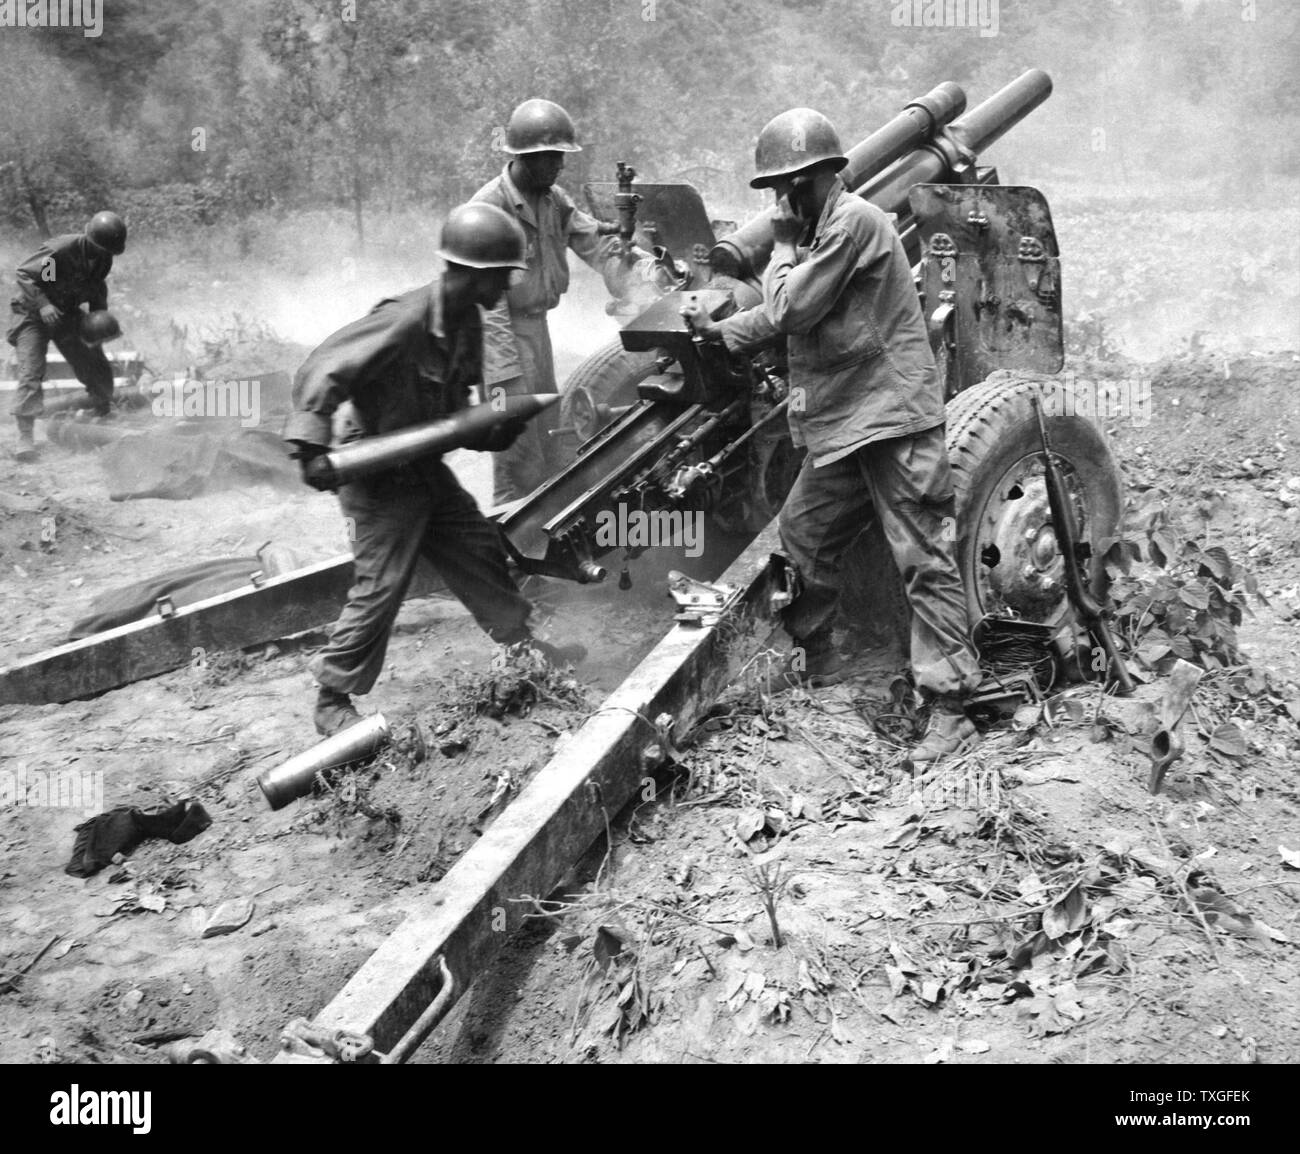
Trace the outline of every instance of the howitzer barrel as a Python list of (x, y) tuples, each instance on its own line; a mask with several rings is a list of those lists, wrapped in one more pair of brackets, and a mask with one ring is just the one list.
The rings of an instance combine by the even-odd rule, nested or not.
[[(863, 183), (878, 175), (896, 161), (924, 144), (941, 128), (951, 123), (966, 108), (966, 94), (954, 82), (943, 82), (928, 93), (905, 106), (904, 110), (852, 148), (847, 154), (849, 163), (839, 174), (841, 182), (849, 191), (857, 191)], [(771, 219), (775, 210), (773, 206), (717, 244), (712, 252), (725, 263), (719, 266), (721, 271), (728, 271), (727, 261), (738, 260), (740, 268), (756, 269), (766, 262), (771, 250)]]
[(335, 486), (386, 471), (424, 456), (446, 452), (470, 443), (506, 422), (530, 419), (560, 399), (558, 393), (506, 397), (501, 401), (473, 406), (447, 418), (414, 426), (392, 433), (371, 437), (342, 446), (325, 456)]
[(903, 111), (847, 152), (849, 164), (839, 173), (841, 181), (850, 191), (854, 191), (897, 159), (923, 144), (941, 127), (949, 124), (966, 109), (966, 96), (961, 87), (952, 82), (943, 82), (926, 94), (905, 106)]
[[(972, 157), (978, 156), (1048, 98), (1052, 90), (1051, 80), (1045, 72), (1033, 68), (949, 126), (949, 137)], [(908, 191), (918, 183), (944, 183), (966, 159), (946, 141), (935, 141), (915, 150), (892, 167), (858, 189), (858, 194), (886, 212), (901, 213), (906, 211)]]
[[(884, 211), (904, 216), (908, 211), (907, 192), (918, 183), (945, 183), (957, 175), (958, 168), (993, 144), (1050, 96), (1053, 87), (1049, 76), (1041, 70), (1032, 68), (969, 112), (948, 123), (946, 134), (939, 131), (944, 125), (936, 120), (927, 134), (902, 154), (890, 152), (904, 139), (900, 116), (866, 139), (849, 154), (876, 155), (876, 164), (851, 165), (841, 172), (841, 179), (850, 189)], [(775, 209), (769, 209), (715, 246), (711, 258), (721, 270), (734, 274), (761, 269), (771, 254), (772, 243), (771, 218)], [(946, 92), (944, 102), (932, 104), (936, 113), (956, 108), (952, 92)], [(929, 101), (946, 88), (942, 84), (913, 105)], [(906, 221), (899, 219), (900, 232), (906, 228)]]
[(968, 149), (977, 154), (987, 149), (1050, 97), (1053, 88), (1050, 76), (1041, 69), (1030, 69), (956, 121), (951, 124), (951, 131)]

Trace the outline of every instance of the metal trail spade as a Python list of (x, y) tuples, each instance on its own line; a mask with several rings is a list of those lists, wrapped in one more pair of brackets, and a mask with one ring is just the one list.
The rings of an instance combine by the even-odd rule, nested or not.
[(1149, 752), (1152, 762), (1149, 780), (1149, 793), (1159, 794), (1167, 768), (1183, 755), (1185, 747), (1176, 727), (1188, 708), (1204, 670), (1180, 659), (1175, 663), (1160, 711), (1161, 727), (1152, 735)]

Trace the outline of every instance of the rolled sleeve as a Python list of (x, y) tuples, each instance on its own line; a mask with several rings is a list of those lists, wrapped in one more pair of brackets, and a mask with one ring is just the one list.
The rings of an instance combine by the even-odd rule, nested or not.
[(332, 423), (330, 418), (316, 412), (299, 411), (291, 414), (287, 421), (282, 437), (286, 441), (328, 446), (331, 442), (332, 434)]
[(725, 344), (729, 351), (735, 353), (746, 353), (771, 343), (783, 335), (773, 322), (762, 304), (722, 319), (718, 325)]
[(565, 224), (568, 247), (583, 261), (598, 272), (604, 273), (606, 261), (619, 256), (615, 235), (603, 236), (599, 235), (599, 223), (595, 218), (578, 207), (566, 196), (563, 206), (568, 214)]

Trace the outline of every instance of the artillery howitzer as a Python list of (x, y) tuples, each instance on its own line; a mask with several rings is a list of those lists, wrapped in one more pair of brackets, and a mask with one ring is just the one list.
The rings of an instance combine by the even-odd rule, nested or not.
[[(1003, 188), (976, 155), (1049, 95), (1045, 75), (1032, 71), (965, 116), (963, 95), (943, 85), (852, 150), (845, 179), (896, 218), (917, 269), (918, 285), (949, 398), (948, 444), (958, 491), (958, 553), (973, 616), (1051, 629), (1068, 613), (1062, 557), (1054, 533), (1033, 400), (1062, 364), (1059, 258), (1047, 206), (1033, 189)], [(714, 313), (755, 301), (766, 241), (762, 219), (726, 237), (715, 236), (697, 194), (681, 186), (641, 186), (626, 172), (622, 184), (590, 191), (604, 218), (627, 215), (629, 232), (653, 251), (661, 295), (623, 328), (618, 344), (595, 354), (568, 382), (564, 418), (580, 443), (572, 462), (528, 497), (496, 514), (522, 571), (578, 581), (598, 580), (614, 547), (599, 536), (597, 518), (620, 507), (704, 510), (721, 525), (752, 533), (779, 506), (799, 461), (781, 424), (785, 373), (780, 347), (743, 359), (695, 341), (678, 311), (686, 295), (697, 292)], [(672, 726), (687, 732), (725, 682), (728, 635), (707, 628), (674, 630), (524, 788), (506, 820), (490, 828), (315, 1020), (324, 1037), (363, 1039), (394, 1062), (409, 1055), (519, 925), (526, 905), (517, 896), (549, 893), (667, 753)], [(328, 620), (348, 582), (345, 567), (333, 560), (284, 577), (252, 577), (255, 593), (214, 599), (201, 615), (162, 611), (157, 629), (126, 626), (103, 657), (124, 660), (143, 635), (183, 661), (212, 635), (266, 640)], [(1098, 431), (1072, 409), (1065, 385), (1050, 393), (1045, 418), (1059, 480), (1083, 545), (1112, 533), (1119, 511), (1118, 475)], [(856, 559), (858, 603), (889, 613), (902, 605), (894, 563), (867, 526)], [(761, 536), (721, 579), (747, 592), (746, 609), (767, 599), (767, 539)], [(84, 656), (80, 651), (49, 659), (52, 670)], [(26, 694), (41, 679), (10, 680)], [(1083, 560), (1095, 584), (1096, 562)], [(272, 607), (251, 622), (263, 600)]]
[[(848, 152), (850, 162), (840, 175), (847, 188), (895, 216), (916, 280), (949, 405), (947, 439), (958, 495), (958, 551), (973, 625), (987, 618), (1056, 627), (1069, 613), (1065, 568), (1056, 544), (1032, 399), (1047, 388), (1047, 417), (1062, 478), (1074, 502), (1081, 549), (1092, 583), (1100, 593), (1101, 569), (1087, 549), (1115, 531), (1120, 511), (1119, 475), (1099, 430), (1073, 406), (1069, 382), (1050, 379), (1063, 365), (1060, 268), (1056, 238), (1045, 198), (1034, 188), (999, 185), (996, 170), (978, 165), (978, 155), (1051, 95), (1050, 77), (1032, 69), (968, 113), (960, 87), (942, 83)], [(678, 310), (695, 295), (717, 317), (761, 301), (758, 278), (771, 250), (770, 211), (721, 239), (714, 236), (698, 192), (686, 185), (633, 185), (633, 171), (621, 164), (618, 183), (585, 186), (595, 214), (619, 220), (655, 258), (659, 298), (624, 325), (618, 342), (594, 354), (571, 376), (562, 402), (561, 431), (581, 442), (571, 463), (525, 499), (497, 515), (517, 564), (525, 572), (589, 583), (607, 576), (603, 559), (615, 549), (597, 528), (620, 505), (637, 510), (702, 510), (722, 529), (753, 536), (776, 514), (801, 463), (784, 421), (785, 364), (780, 346), (746, 358), (696, 340)], [(874, 524), (848, 555), (847, 608), (852, 615), (905, 624), (907, 611), (900, 578)]]
[[(1121, 494), (1116, 470), (1099, 432), (1072, 407), (1069, 387), (1050, 378), (1063, 364), (1058, 253), (1047, 205), (1034, 189), (1000, 187), (995, 171), (977, 165), (977, 154), (1049, 95), (1050, 80), (1031, 71), (966, 115), (961, 90), (941, 85), (853, 149), (843, 176), (853, 190), (893, 213), (910, 256), (949, 402), (947, 438), (958, 499), (958, 553), (971, 615), (988, 666), (1009, 684), (1003, 697), (1041, 687), (1060, 667), (1043, 642), (1059, 636), (1070, 606), (1051, 508), (1079, 538), (1067, 546), (1074, 587), (1097, 584), (1098, 561), (1086, 551), (1115, 530)], [(756, 303), (769, 232), (762, 217), (729, 236), (715, 237), (698, 193), (684, 185), (641, 185), (624, 165), (616, 183), (586, 188), (592, 209), (651, 252), (652, 300), (623, 326), (618, 342), (589, 358), (569, 379), (560, 418), (579, 443), (571, 463), (525, 498), (494, 513), (521, 571), (580, 582), (602, 580), (607, 554), (640, 551), (602, 538), (599, 526), (620, 509), (703, 511), (718, 525), (755, 537), (720, 577), (712, 592), (735, 591), (716, 614), (700, 587), (677, 574), (673, 593), (701, 626), (752, 611), (765, 617), (783, 593), (763, 528), (780, 505), (800, 463), (784, 426), (785, 364), (780, 346), (742, 357), (695, 339), (678, 310), (692, 293), (714, 314)], [(494, 826), (443, 879), (432, 913), (399, 930), (315, 1019), (317, 1029), (366, 1039), (391, 1062), (405, 1060), (501, 947), (503, 930), (522, 923), (511, 895), (550, 893), (666, 755), (670, 730), (690, 731), (729, 679), (730, 632), (706, 627), (673, 629), (511, 803), (510, 820)], [(849, 611), (901, 625), (907, 613), (900, 580), (877, 527), (867, 526), (846, 561)], [(1050, 500), (1033, 400), (1046, 390), (1054, 475)], [(1032, 672), (1015, 658), (1030, 651)]]
[[(1073, 557), (1084, 567), (1095, 596), (1103, 592), (1097, 544), (1116, 530), (1121, 489), (1113, 459), (1068, 382), (1052, 378), (1063, 363), (1060, 264), (1048, 206), (1036, 189), (999, 186), (996, 171), (978, 164), (978, 155), (1049, 97), (1052, 83), (1044, 73), (1032, 69), (968, 113), (959, 87), (942, 83), (849, 151), (841, 181), (893, 215), (916, 278), (948, 399), (947, 443), (958, 497), (958, 552), (973, 626), (988, 618), (1054, 630), (1069, 614), (1065, 566), (1053, 528), (1032, 397), (1046, 390), (1046, 418), (1061, 479), (1074, 504), (1079, 540)], [(718, 530), (748, 540), (777, 512), (801, 463), (784, 422), (785, 364), (779, 345), (744, 358), (696, 341), (678, 310), (693, 293), (716, 315), (760, 301), (758, 278), (770, 250), (769, 214), (717, 237), (697, 190), (686, 184), (636, 184), (633, 170), (621, 165), (617, 181), (585, 188), (592, 210), (656, 256), (618, 341), (592, 355), (570, 376), (560, 406), (561, 432), (576, 448), (572, 461), (522, 501), (495, 512), (510, 550), (522, 572), (582, 582), (603, 580), (615, 549), (632, 559), (646, 546), (602, 535), (602, 524), (625, 525), (621, 511), (702, 512)], [(185, 663), (194, 645), (240, 647), (329, 622), (350, 582), (351, 558), (335, 558), (303, 573), (233, 592), (218, 604), (119, 637), (106, 635), (95, 660), (65, 646), (0, 671), (0, 701), (55, 700), (98, 691)], [(904, 636), (908, 606), (878, 526), (870, 523), (844, 559), (846, 617)]]

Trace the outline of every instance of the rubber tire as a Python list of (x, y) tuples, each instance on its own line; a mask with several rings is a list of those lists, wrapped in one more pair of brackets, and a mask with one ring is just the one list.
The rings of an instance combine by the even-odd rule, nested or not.
[[(972, 510), (982, 508), (991, 487), (1020, 457), (1041, 452), (1038, 426), (1030, 399), (1044, 384), (1058, 391), (1069, 387), (1062, 378), (1002, 370), (956, 396), (947, 406), (946, 444), (956, 493), (958, 524), (962, 531), (957, 552), (971, 627), (985, 614), (976, 577), (980, 563), (976, 541), (968, 531)], [(907, 649), (910, 633), (910, 610), (899, 572), (878, 524), (873, 522), (846, 552), (841, 568), (844, 592), (842, 623), (886, 647)], [(1116, 533), (1122, 515), (1123, 487), (1121, 475), (1101, 430), (1087, 418), (1059, 415), (1046, 418), (1053, 450), (1088, 481), (1088, 534), (1094, 553), (1090, 578), (1095, 595), (1105, 595), (1105, 574), (1096, 546), (1103, 537)], [(1049, 623), (1058, 623), (1069, 611), (1064, 605)]]
[[(977, 575), (982, 563), (971, 530), (973, 512), (983, 507), (991, 488), (1013, 464), (1027, 456), (1041, 454), (1041, 438), (1031, 399), (1045, 386), (1059, 395), (1072, 387), (1066, 378), (1002, 370), (954, 398), (948, 406), (947, 447), (956, 491), (959, 528), (958, 557), (972, 628), (988, 608), (980, 603)], [(1053, 451), (1084, 481), (1085, 531), (1093, 549), (1089, 578), (1094, 594), (1105, 596), (1105, 571), (1096, 547), (1103, 538), (1116, 533), (1123, 513), (1123, 480), (1102, 430), (1085, 416), (1047, 415), (1046, 422)], [(1062, 593), (1059, 607), (1045, 623), (1057, 624), (1069, 614), (1068, 601)]]
[[(567, 429), (573, 425), (574, 396), (583, 389), (599, 403), (619, 405), (635, 403), (637, 399), (636, 386), (652, 374), (658, 354), (654, 351), (630, 352), (617, 340), (589, 355), (567, 379), (560, 403), (559, 425)], [(582, 440), (574, 434), (566, 434), (562, 440), (569, 457), (573, 456)]]

